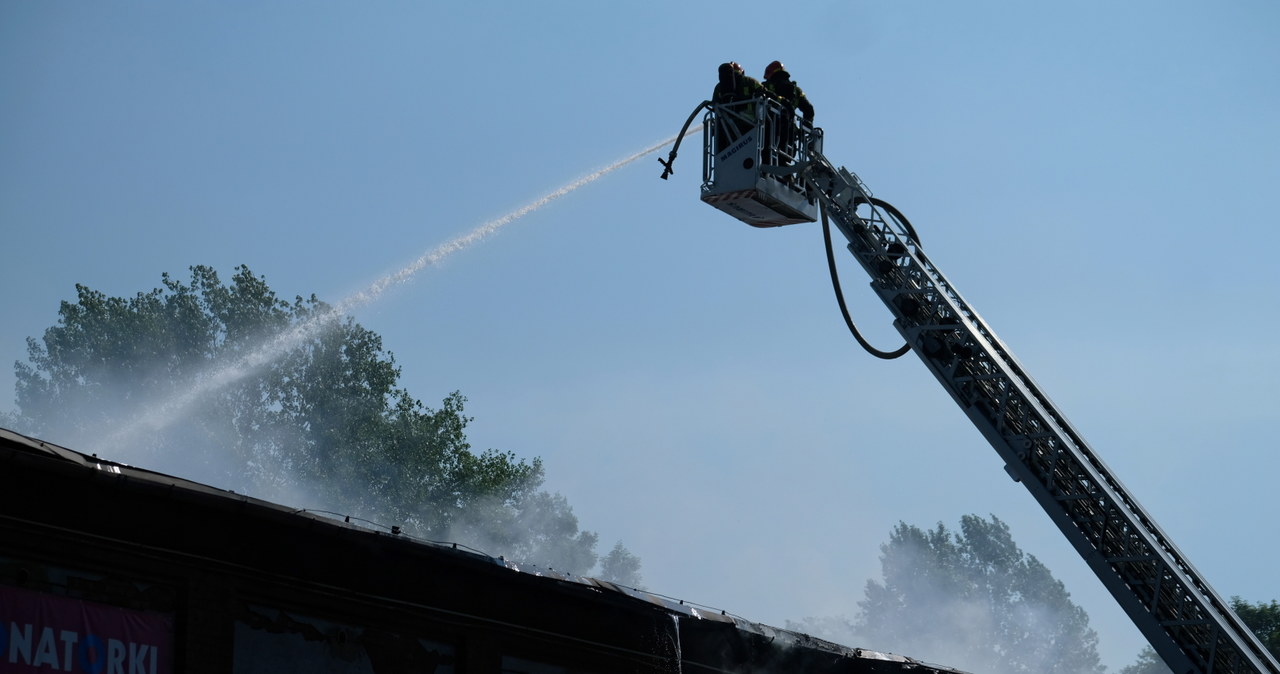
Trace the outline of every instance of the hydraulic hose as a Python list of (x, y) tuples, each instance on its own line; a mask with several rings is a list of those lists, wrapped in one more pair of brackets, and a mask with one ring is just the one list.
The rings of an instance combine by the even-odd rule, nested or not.
[[(832, 247), (829, 222), (825, 205), (821, 209), (824, 240), (829, 269), (835, 294), (843, 317), (849, 330), (856, 340), (869, 353), (881, 359), (896, 359), (910, 350), (910, 344), (905, 344), (897, 350), (889, 352), (878, 350), (863, 338), (850, 316), (840, 284)], [(681, 143), (699, 112), (711, 105), (711, 101), (702, 101), (691, 113), (684, 124), (666, 160), (658, 159), (664, 170), (660, 177), (665, 180), (673, 173), (673, 165)], [(902, 224), (911, 238), (918, 242), (918, 238), (914, 229), (908, 220), (892, 205), (877, 198), (871, 197), (868, 202), (874, 207), (882, 208)]]
[[(855, 339), (868, 353), (879, 358), (889, 360), (899, 358), (910, 350), (910, 344), (906, 343), (895, 351), (882, 351), (871, 345), (860, 333), (851, 317), (841, 288), (832, 245), (829, 221), (825, 204), (820, 204), (825, 249), (834, 292), (843, 317), (849, 330)], [(918, 241), (914, 228), (892, 205), (879, 199), (872, 197), (869, 203), (885, 210), (901, 222), (913, 240)]]

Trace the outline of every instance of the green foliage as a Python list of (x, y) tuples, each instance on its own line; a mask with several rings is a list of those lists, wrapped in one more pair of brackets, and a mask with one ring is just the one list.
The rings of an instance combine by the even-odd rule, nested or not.
[[(1272, 599), (1270, 603), (1261, 601), (1256, 604), (1250, 604), (1239, 597), (1231, 597), (1231, 608), (1257, 637), (1272, 655), (1280, 658), (1280, 603)], [(1125, 668), (1120, 670), (1118, 674), (1171, 674), (1171, 670), (1150, 645), (1138, 653), (1138, 660)]]
[[(587, 573), (596, 563), (596, 534), (579, 530), (577, 520), (564, 498), (541, 491), (544, 471), (539, 460), (524, 462), (508, 451), (473, 452), (466, 438), (465, 397), (454, 391), (438, 409), (430, 409), (397, 385), (400, 371), (379, 336), (346, 317), (337, 318), (315, 295), (286, 302), (243, 265), (225, 285), (211, 267), (193, 267), (189, 284), (163, 275), (163, 287), (129, 297), (114, 297), (78, 284), (76, 302), (61, 302), (58, 322), (39, 340), (28, 338), (28, 362), (15, 363), (18, 413), (5, 420), (19, 430), (89, 452), (112, 450), (106, 438), (128, 437), (129, 461), (225, 487), (401, 526), (405, 532), (427, 538), (458, 541), (484, 550), (576, 573)], [(187, 393), (195, 384), (220, 380), (230, 364), (252, 362), (250, 376), (225, 378), (175, 423), (149, 425), (141, 412), (165, 412), (165, 402)], [(277, 358), (245, 360), (275, 337), (311, 325), (321, 325)]]
[(601, 579), (634, 588), (641, 588), (642, 578), (640, 574), (641, 563), (639, 558), (627, 550), (620, 541), (613, 548), (601, 561)]
[(1253, 604), (1237, 596), (1231, 599), (1231, 607), (1241, 619), (1254, 633), (1273, 656), (1280, 658), (1280, 603), (1275, 600)]
[[(1231, 607), (1246, 625), (1254, 633), (1273, 656), (1280, 657), (1280, 603), (1275, 600), (1253, 604), (1237, 596), (1230, 600)], [(1152, 648), (1147, 646), (1140, 652), (1136, 662), (1119, 670), (1118, 674), (1171, 674), (1169, 667), (1160, 659)]]
[(1083, 673), (1104, 671), (1097, 653), (1097, 638), (1084, 611), (1070, 600), (1069, 593), (1035, 557), (1022, 552), (1012, 539), (1007, 525), (994, 516), (987, 520), (971, 515), (963, 517), (958, 534), (940, 524), (930, 532), (901, 522), (881, 549), (882, 581), (869, 580), (854, 629), (868, 647), (902, 653), (970, 670), (996, 674), (1033, 673)]
[(1150, 646), (1145, 646), (1140, 652), (1137, 659), (1134, 663), (1119, 670), (1118, 674), (1172, 674), (1172, 671), (1156, 653)]

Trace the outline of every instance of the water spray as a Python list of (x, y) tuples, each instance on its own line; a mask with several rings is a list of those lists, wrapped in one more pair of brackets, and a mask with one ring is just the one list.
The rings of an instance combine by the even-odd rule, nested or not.
[(438, 265), (447, 258), (484, 240), (512, 222), (633, 162), (700, 130), (703, 125), (698, 125), (577, 179), (507, 214), (487, 222), (428, 251), (403, 268), (383, 276), (366, 288), (348, 296), (329, 309), (271, 337), (262, 345), (233, 363), (214, 367), (197, 377), (195, 383), (188, 391), (149, 408), (136, 419), (104, 439), (100, 452), (119, 455), (119, 450), (135, 441), (140, 433), (161, 430), (174, 422), (196, 403), (206, 396), (240, 380), (304, 343), (355, 309), (376, 301), (392, 286), (406, 283), (425, 267)]

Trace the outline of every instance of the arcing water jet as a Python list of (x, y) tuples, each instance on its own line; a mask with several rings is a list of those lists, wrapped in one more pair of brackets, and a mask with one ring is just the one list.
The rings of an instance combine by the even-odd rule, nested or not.
[(191, 407), (206, 396), (242, 379), (317, 335), (328, 326), (357, 308), (373, 303), (390, 287), (408, 282), (425, 267), (437, 265), (450, 256), (482, 241), (510, 223), (627, 165), (701, 129), (700, 125), (666, 139), (575, 180), (507, 214), (487, 222), (426, 252), (407, 266), (383, 276), (366, 288), (352, 294), (340, 301), (330, 309), (269, 338), (258, 348), (230, 364), (214, 365), (196, 379), (191, 388), (182, 394), (151, 406), (135, 419), (104, 439), (99, 451), (105, 454), (119, 454), (122, 449), (135, 441), (141, 433), (161, 430), (183, 417)]

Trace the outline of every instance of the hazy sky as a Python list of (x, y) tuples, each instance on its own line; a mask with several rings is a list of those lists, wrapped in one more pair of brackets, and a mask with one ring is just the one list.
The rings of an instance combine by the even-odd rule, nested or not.
[[(12, 408), (13, 361), (26, 359), (24, 338), (43, 334), (78, 283), (127, 296), (206, 263), (224, 275), (246, 263), (284, 297), (314, 293), (334, 303), (441, 243), (672, 134), (713, 87), (718, 63), (737, 59), (753, 74), (781, 58), (814, 103), (830, 160), (848, 167), (913, 221), (929, 254), (1218, 592), (1260, 602), (1280, 598), (1275, 379), (1280, 378), (1276, 187), (1280, 180), (1280, 4), (1264, 0), (1221, 2), (613, 2), (84, 2), (14, 1), (0, 4), (0, 317), (0, 409)], [(522, 219), (355, 313), (395, 353), (406, 388), (432, 406), (456, 388), (469, 398), (471, 443), (544, 458), (550, 490), (563, 493), (606, 550), (619, 539), (642, 558), (648, 588), (774, 625), (805, 617), (855, 613), (866, 579), (879, 576), (878, 549), (898, 520), (927, 527), (971, 513), (1005, 519), (1021, 547), (1047, 564), (1090, 615), (1111, 668), (1130, 663), (1144, 641), (1075, 552), (914, 355), (890, 363), (869, 357), (848, 337), (832, 295), (817, 225), (757, 231), (699, 202), (698, 143), (687, 143), (668, 182), (648, 157)], [(901, 344), (859, 269), (847, 259), (843, 283), (856, 319), (883, 349)]]

